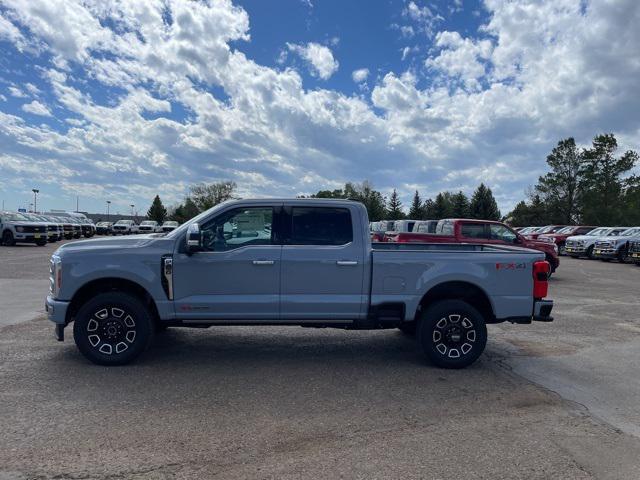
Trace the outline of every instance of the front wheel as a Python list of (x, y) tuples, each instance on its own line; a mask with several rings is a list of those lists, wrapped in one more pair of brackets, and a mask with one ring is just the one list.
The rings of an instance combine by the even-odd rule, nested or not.
[(425, 355), (434, 365), (444, 368), (457, 369), (467, 367), (476, 361), (485, 349), (487, 338), (487, 331), (484, 319), (476, 309), (462, 300), (444, 300), (431, 305), (423, 314), (418, 329), (418, 338)]
[(593, 252), (593, 246), (590, 246), (586, 251), (586, 255), (588, 259), (592, 260), (596, 258), (594, 257)]
[(11, 246), (15, 245), (15, 240), (12, 232), (8, 230), (7, 230), (3, 233), (2, 238), (2, 245), (7, 246)]
[(132, 362), (149, 346), (154, 334), (154, 325), (148, 310), (140, 300), (128, 294), (120, 292), (109, 292), (95, 296), (79, 309), (75, 319), (73, 331), (75, 343), (82, 354), (92, 362), (101, 365), (123, 365)]
[(45, 239), (44, 241), (40, 241), (36, 242), (36, 245), (39, 246), (46, 246), (47, 242)]

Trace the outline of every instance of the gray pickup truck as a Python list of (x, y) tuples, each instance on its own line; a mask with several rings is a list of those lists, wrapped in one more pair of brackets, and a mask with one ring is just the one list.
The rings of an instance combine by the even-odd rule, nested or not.
[(127, 364), (143, 352), (156, 332), (170, 326), (205, 327), (216, 325), (291, 325), (353, 329), (398, 328), (408, 334), (416, 334), (427, 358), (438, 367), (461, 368), (473, 363), (485, 349), (488, 323), (551, 321), (552, 300), (546, 300), (549, 265), (541, 252), (516, 247), (456, 244), (372, 244), (369, 239), (367, 211), (362, 204), (345, 200), (304, 199), (286, 200), (227, 201), (203, 213), (168, 234), (88, 240), (63, 245), (52, 255), (50, 267), (50, 291), (45, 307), (59, 340), (64, 340), (64, 327), (74, 321), (73, 335), (78, 349), (91, 361), (104, 365)]

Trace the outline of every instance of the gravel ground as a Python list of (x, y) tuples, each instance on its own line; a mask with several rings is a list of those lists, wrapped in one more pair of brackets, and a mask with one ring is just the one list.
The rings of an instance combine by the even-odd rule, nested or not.
[[(45, 292), (36, 281), (47, 275), (47, 258), (55, 247), (0, 247), (0, 304), (9, 304), (17, 289), (31, 302), (23, 308), (31, 317), (3, 314), (0, 341), (0, 479), (45, 478), (173, 479), (178, 478), (447, 478), (532, 479), (640, 478), (640, 441), (634, 434), (634, 394), (639, 375), (624, 379), (605, 373), (618, 367), (602, 355), (591, 360), (596, 386), (589, 387), (589, 373), (583, 363), (591, 352), (618, 349), (633, 351), (640, 337), (636, 331), (638, 306), (632, 281), (640, 272), (633, 266), (566, 259), (552, 283), (551, 296), (557, 301), (554, 324), (491, 326), (487, 353), (472, 367), (462, 371), (443, 371), (426, 364), (413, 341), (396, 331), (360, 332), (292, 327), (220, 327), (203, 330), (172, 329), (158, 336), (152, 348), (135, 365), (118, 368), (102, 368), (85, 362), (70, 340), (60, 344), (53, 339), (51, 324), (38, 312)], [(587, 392), (606, 405), (594, 415), (593, 404), (571, 396), (571, 389)], [(617, 422), (605, 413), (616, 408), (624, 413)], [(609, 386), (613, 390), (606, 399), (597, 396)], [(625, 372), (633, 362), (621, 365)]]

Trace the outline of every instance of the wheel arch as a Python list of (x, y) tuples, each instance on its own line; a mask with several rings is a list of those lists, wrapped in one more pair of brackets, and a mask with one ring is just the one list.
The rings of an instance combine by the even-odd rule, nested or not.
[(482, 288), (473, 283), (466, 281), (447, 281), (431, 287), (423, 296), (420, 301), (414, 320), (418, 321), (422, 313), (427, 309), (429, 305), (441, 300), (461, 300), (466, 302), (478, 310), (480, 314), (484, 317), (486, 323), (498, 323), (494, 311), (490, 298)]
[(86, 283), (75, 292), (68, 307), (66, 317), (66, 324), (69, 324), (74, 318), (80, 308), (89, 299), (98, 294), (108, 292), (121, 292), (129, 294), (141, 300), (148, 309), (155, 323), (159, 317), (158, 309), (154, 300), (150, 293), (141, 285), (131, 280), (119, 277), (109, 277), (92, 280)]

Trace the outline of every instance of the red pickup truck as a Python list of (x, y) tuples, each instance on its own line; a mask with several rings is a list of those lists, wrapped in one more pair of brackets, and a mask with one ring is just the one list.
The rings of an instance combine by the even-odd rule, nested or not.
[(565, 254), (565, 244), (568, 237), (578, 235), (584, 235), (588, 233), (598, 227), (592, 226), (568, 226), (554, 233), (543, 234), (538, 237), (540, 240), (549, 239), (553, 241), (558, 247), (559, 252), (560, 256)]
[(438, 222), (435, 234), (431, 234), (408, 232), (387, 232), (384, 237), (384, 242), (415, 243), (470, 243), (514, 245), (542, 251), (551, 267), (551, 272), (555, 271), (559, 265), (558, 247), (555, 243), (548, 241), (530, 240), (516, 232), (501, 222), (484, 220), (468, 219), (443, 219)]

